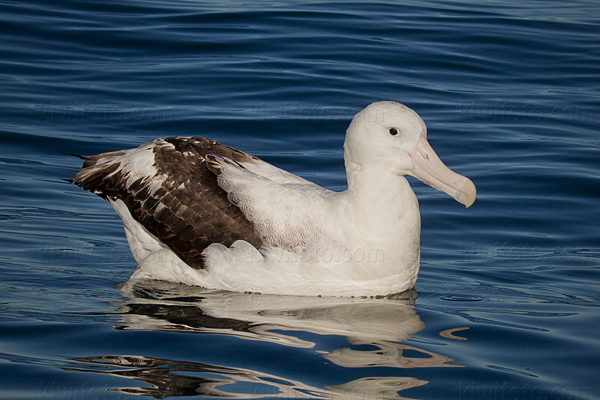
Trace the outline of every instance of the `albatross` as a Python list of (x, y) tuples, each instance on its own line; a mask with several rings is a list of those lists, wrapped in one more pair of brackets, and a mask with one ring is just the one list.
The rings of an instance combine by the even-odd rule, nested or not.
[(471, 180), (452, 171), (441, 161), (427, 141), (427, 126), (415, 111), (397, 102), (376, 102), (361, 110), (351, 121), (344, 141), (344, 158), (348, 185), (345, 191), (337, 192), (326, 189), (244, 152), (204, 137), (172, 137), (157, 139), (137, 148), (110, 152), (85, 158), (82, 169), (73, 180), (75, 184), (107, 200), (122, 220), (129, 245), (138, 267), (130, 279), (149, 279), (164, 280), (228, 291), (299, 295), (346, 296), (373, 296), (395, 294), (412, 288), (416, 283), (420, 261), (420, 217), (418, 201), (405, 176), (410, 175), (447, 194), (468, 208), (476, 199), (476, 189)]

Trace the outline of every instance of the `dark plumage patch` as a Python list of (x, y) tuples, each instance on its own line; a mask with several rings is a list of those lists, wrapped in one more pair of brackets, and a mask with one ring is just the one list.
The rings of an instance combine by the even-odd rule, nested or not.
[[(262, 245), (251, 224), (240, 210), (227, 199), (227, 194), (217, 183), (218, 170), (215, 160), (221, 158), (236, 164), (258, 160), (253, 156), (210, 139), (198, 137), (172, 137), (157, 140), (139, 147), (152, 146), (156, 176), (144, 176), (128, 184), (126, 170), (136, 167), (128, 164), (135, 161), (135, 153), (124, 150), (100, 154), (85, 159), (82, 170), (75, 176), (73, 183), (106, 199), (120, 199), (125, 203), (134, 219), (165, 244), (188, 265), (194, 268), (203, 268), (202, 251), (214, 242), (229, 246), (237, 240), (245, 240), (258, 248)], [(152, 187), (153, 179), (162, 179), (165, 175), (160, 188)]]

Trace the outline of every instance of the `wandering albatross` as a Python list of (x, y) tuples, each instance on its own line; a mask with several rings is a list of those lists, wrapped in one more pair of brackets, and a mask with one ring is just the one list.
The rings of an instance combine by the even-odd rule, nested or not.
[(133, 255), (139, 266), (131, 279), (145, 278), (172, 281), (214, 289), (277, 294), (339, 296), (374, 296), (398, 293), (412, 288), (417, 280), (420, 258), (420, 218), (418, 201), (405, 176), (410, 175), (448, 194), (468, 208), (476, 199), (476, 188), (469, 179), (455, 173), (444, 165), (426, 140), (426, 124), (412, 109), (395, 102), (376, 102), (355, 115), (346, 133), (344, 155), (348, 186), (346, 191), (334, 192), (276, 167), (258, 158), (210, 139), (199, 137), (172, 137), (154, 140), (137, 148), (105, 153), (85, 158), (82, 169), (75, 177), (74, 183), (108, 201), (123, 221), (127, 239)]

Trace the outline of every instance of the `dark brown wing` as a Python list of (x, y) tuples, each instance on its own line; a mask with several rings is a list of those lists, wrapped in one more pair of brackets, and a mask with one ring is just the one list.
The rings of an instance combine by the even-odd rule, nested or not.
[[(83, 168), (74, 179), (75, 184), (108, 200), (120, 199), (125, 203), (134, 219), (165, 244), (188, 265), (194, 268), (203, 268), (202, 251), (212, 243), (220, 243), (229, 246), (237, 240), (244, 240), (259, 248), (262, 241), (256, 236), (253, 226), (238, 208), (227, 199), (227, 193), (217, 185), (217, 177), (209, 168), (210, 160), (217, 156), (236, 162), (251, 162), (257, 158), (210, 139), (197, 137), (173, 137), (154, 141), (131, 150), (123, 150), (89, 157), (84, 161)], [(153, 164), (148, 167), (148, 160), (152, 161), (153, 156)]]

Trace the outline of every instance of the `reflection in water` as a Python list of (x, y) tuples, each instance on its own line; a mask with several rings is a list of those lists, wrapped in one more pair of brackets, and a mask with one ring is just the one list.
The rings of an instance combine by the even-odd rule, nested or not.
[(340, 335), (348, 337), (352, 343), (367, 343), (383, 341), (403, 341), (425, 327), (412, 306), (417, 296), (416, 291), (410, 291), (384, 299), (284, 296), (239, 293), (208, 290), (165, 282), (139, 282), (132, 286), (128, 283), (121, 288), (122, 294), (131, 300), (112, 304), (119, 307), (117, 314), (121, 315), (123, 323), (117, 329), (152, 330), (222, 334), (278, 343), (296, 347), (312, 348), (315, 344), (300, 339), (292, 335), (283, 335), (280, 331), (304, 331), (322, 335)]
[[(278, 296), (214, 291), (157, 281), (126, 283), (121, 289), (126, 301), (114, 304), (121, 321), (115, 329), (164, 331), (221, 334), (303, 348), (313, 348), (315, 343), (294, 336), (297, 331), (321, 335), (334, 335), (345, 336), (352, 346), (321, 354), (325, 359), (341, 367), (352, 368), (386, 367), (405, 368), (457, 367), (449, 357), (402, 343), (425, 327), (412, 305), (417, 295), (414, 291), (379, 299)], [(429, 383), (412, 377), (365, 377), (342, 384), (319, 388), (297, 381), (252, 370), (141, 356), (101, 355), (75, 359), (71, 370), (101, 373), (146, 382), (151, 387), (120, 388), (111, 390), (125, 393), (160, 397), (183, 396), (206, 396), (236, 398), (291, 397), (295, 398), (360, 399), (402, 399), (397, 392)], [(456, 329), (445, 332), (450, 336)]]
[(468, 327), (459, 327), (455, 328), (449, 329), (443, 331), (439, 333), (440, 336), (448, 339), (459, 340), (467, 340), (466, 338), (454, 335), (455, 332), (461, 331), (469, 329)]
[[(460, 367), (460, 365), (452, 364), (447, 363), (454, 361), (453, 359), (442, 355), (412, 346), (390, 342), (380, 342), (378, 343), (370, 343), (378, 348), (370, 351), (358, 351), (346, 348), (336, 350), (324, 356), (328, 360), (338, 365), (349, 368), (361, 368), (366, 366), (373, 367), (419, 368), (438, 367)], [(419, 357), (407, 357), (402, 354), (405, 350), (418, 353)]]
[(162, 398), (177, 396), (206, 396), (222, 398), (260, 398), (277, 396), (281, 398), (346, 399), (380, 399), (384, 398), (405, 399), (396, 395), (399, 391), (426, 384), (427, 382), (408, 377), (381, 377), (363, 378), (336, 386), (327, 386), (323, 389), (280, 377), (246, 369), (225, 367), (192, 362), (178, 361), (138, 356), (101, 356), (95, 357), (78, 358), (73, 361), (87, 363), (85, 367), (66, 368), (67, 370), (79, 372), (93, 372), (142, 381), (152, 385), (148, 387), (125, 387), (108, 389), (117, 392)]

